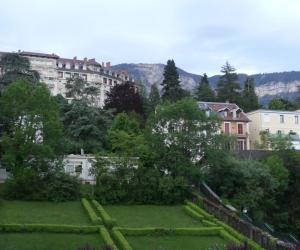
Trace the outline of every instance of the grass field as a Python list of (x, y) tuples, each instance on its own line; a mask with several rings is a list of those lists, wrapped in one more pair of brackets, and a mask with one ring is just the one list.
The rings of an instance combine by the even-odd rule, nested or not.
[(185, 227), (199, 227), (203, 226), (200, 222), (187, 215), (184, 211), (182, 205), (176, 206), (166, 206), (144, 205), (139, 205), (117, 206), (105, 206), (106, 211), (114, 218), (117, 219), (118, 226), (129, 227), (164, 227), (168, 228)]
[(104, 244), (98, 234), (62, 234), (40, 233), (2, 233), (0, 236), (0, 249), (3, 250), (76, 250), (81, 247), (87, 244), (87, 243), (91, 246), (95, 247), (100, 250)]
[(47, 202), (37, 202), (15, 201), (1, 201), (0, 208), (0, 224), (11, 223), (9, 224), (17, 223), (21, 224), (23, 223), (32, 224), (36, 223), (41, 224), (60, 224), (83, 225), (89, 225), (90, 222), (80, 202), (65, 202), (61, 203)]
[(131, 236), (126, 236), (126, 238), (134, 250), (138, 250), (142, 249), (145, 250), (209, 250), (209, 248), (217, 244), (222, 248), (227, 244), (223, 239), (216, 236), (207, 236), (203, 237), (199, 236), (157, 236), (158, 237), (152, 236), (139, 236), (135, 237)]

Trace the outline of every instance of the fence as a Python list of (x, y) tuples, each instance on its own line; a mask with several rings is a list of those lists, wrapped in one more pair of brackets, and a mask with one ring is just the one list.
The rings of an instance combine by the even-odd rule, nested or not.
[(209, 199), (200, 196), (203, 201), (203, 208), (208, 212), (213, 215), (217, 218), (230, 226), (245, 236), (254, 241), (264, 248), (268, 250), (289, 250), (294, 249), (294, 245), (280, 240), (272, 236), (268, 233), (255, 226), (248, 222), (240, 218), (238, 215), (226, 208), (217, 195), (204, 183), (200, 186), (202, 186), (201, 190)]

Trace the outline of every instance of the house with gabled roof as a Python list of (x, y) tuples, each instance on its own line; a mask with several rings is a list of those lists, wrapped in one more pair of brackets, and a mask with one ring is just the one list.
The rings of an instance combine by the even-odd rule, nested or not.
[(224, 102), (226, 103), (218, 102), (198, 102), (200, 108), (206, 111), (207, 115), (215, 114), (221, 121), (221, 133), (222, 133), (236, 137), (236, 142), (234, 146), (234, 150), (247, 150), (250, 148), (249, 139), (249, 124), (250, 120), (240, 107), (234, 103)]

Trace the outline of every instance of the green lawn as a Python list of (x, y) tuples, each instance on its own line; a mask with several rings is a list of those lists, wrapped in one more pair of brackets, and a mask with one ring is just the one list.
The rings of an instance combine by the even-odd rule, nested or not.
[(104, 244), (99, 234), (67, 234), (33, 233), (8, 233), (4, 234), (4, 233), (0, 235), (0, 249), (3, 250), (77, 250), (78, 248), (88, 244), (100, 250)]
[(166, 206), (144, 205), (139, 205), (117, 206), (106, 206), (104, 207), (111, 216), (116, 219), (119, 226), (130, 227), (164, 227), (168, 228), (189, 227), (198, 227), (202, 226), (202, 224), (185, 213), (183, 209), (182, 205), (176, 206)]
[(13, 224), (13, 223), (28, 224), (32, 223), (45, 224), (63, 224), (82, 225), (86, 225), (90, 224), (89, 219), (80, 202), (65, 202), (61, 203), (47, 202), (37, 202), (15, 201), (2, 201), (0, 204), (0, 224), (8, 223)]
[(209, 250), (209, 248), (215, 246), (216, 244), (222, 248), (226, 245), (226, 241), (219, 237), (215, 236), (207, 236), (203, 237), (199, 236), (156, 236), (158, 237), (152, 236), (126, 236), (126, 238), (134, 250), (181, 250)]

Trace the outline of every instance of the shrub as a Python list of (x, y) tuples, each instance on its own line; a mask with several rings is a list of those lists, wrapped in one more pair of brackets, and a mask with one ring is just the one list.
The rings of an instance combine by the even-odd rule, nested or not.
[(202, 221), (204, 217), (196, 212), (196, 211), (189, 207), (190, 206), (185, 205), (184, 207), (184, 211), (190, 216), (197, 220)]
[(128, 242), (120, 231), (116, 229), (113, 229), (112, 232), (112, 234), (117, 243), (121, 249), (122, 250), (133, 250), (129, 243)]
[(88, 214), (89, 217), (93, 224), (102, 224), (102, 222), (101, 218), (97, 216), (92, 207), (87, 199), (83, 198), (82, 199), (81, 198), (82, 204)]
[(0, 227), (0, 232), (41, 232), (62, 233), (95, 233), (99, 231), (99, 227), (95, 226), (75, 226), (71, 225), (55, 224), (1, 224)]
[(99, 250), (97, 248), (93, 247), (88, 244), (87, 244), (83, 246), (78, 248), (78, 250)]
[(195, 204), (189, 201), (186, 201), (186, 204), (192, 209), (204, 217), (209, 220), (213, 219), (214, 217), (215, 216), (211, 215), (199, 207)]
[[(115, 244), (111, 238), (109, 233), (108, 232), (105, 227), (101, 226), (100, 230), (100, 234), (102, 238), (106, 245), (107, 246), (111, 247), (110, 249), (115, 250), (117, 250), (117, 246), (116, 248)], [(110, 248), (107, 248), (107, 250), (109, 249)]]
[(93, 205), (95, 206), (98, 212), (99, 212), (102, 219), (104, 223), (107, 227), (111, 228), (116, 225), (116, 221), (111, 218), (110, 216), (105, 210), (96, 200), (92, 200)]

